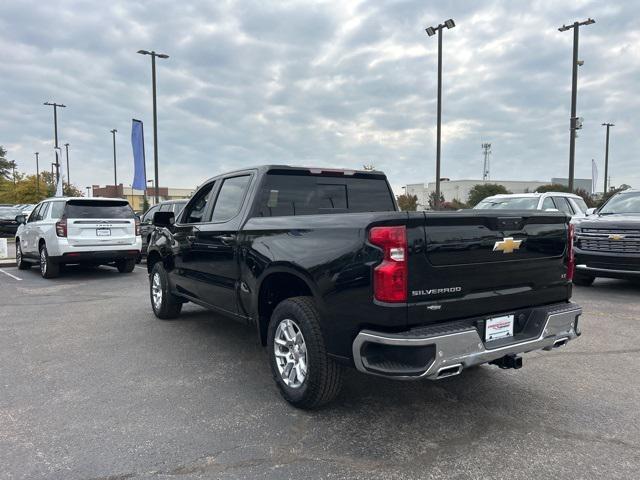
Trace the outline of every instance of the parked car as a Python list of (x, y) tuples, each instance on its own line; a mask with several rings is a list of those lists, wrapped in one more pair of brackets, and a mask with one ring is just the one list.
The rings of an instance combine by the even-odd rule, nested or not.
[(154, 228), (153, 223), (153, 215), (158, 211), (171, 211), (177, 216), (187, 203), (188, 199), (180, 199), (178, 200), (170, 200), (159, 203), (149, 208), (145, 214), (141, 218), (141, 226), (142, 248), (141, 253), (144, 257), (146, 255), (148, 243), (152, 232)]
[(15, 217), (21, 213), (19, 209), (17, 209), (13, 206), (0, 206), (0, 235), (9, 236), (14, 236), (18, 228), (18, 223)]
[(592, 284), (596, 277), (618, 278), (625, 279), (640, 279), (640, 190), (628, 190), (619, 193), (610, 198), (604, 205), (576, 225), (576, 241), (575, 245), (576, 265), (576, 271), (574, 281), (577, 285), (587, 286)]
[(496, 195), (486, 198), (477, 204), (473, 209), (505, 209), (528, 210), (544, 210), (546, 211), (557, 210), (561, 211), (574, 218), (584, 218), (588, 208), (583, 198), (575, 194), (560, 192), (545, 192), (543, 193), (501, 194)]
[(34, 264), (39, 264), (41, 274), (45, 279), (58, 276), (61, 265), (70, 264), (114, 265), (122, 273), (132, 272), (135, 267), (135, 262), (140, 253), (141, 246), (140, 225), (127, 201), (118, 199), (73, 197), (65, 198), (58, 197), (45, 200), (39, 203), (28, 218), (24, 215), (19, 215), (16, 219), (20, 225), (16, 234), (16, 262), (19, 269), (28, 269)]
[(156, 211), (147, 259), (151, 306), (158, 319), (176, 318), (187, 300), (254, 326), (259, 339), (267, 348), (272, 374), (284, 398), (296, 407), (311, 408), (330, 401), (340, 390), (343, 365), (352, 366), (365, 373), (397, 379), (443, 379), (474, 365), (492, 363), (502, 368), (521, 368), (521, 353), (562, 346), (579, 335), (578, 319), (582, 309), (569, 301), (572, 290), (572, 227), (564, 213), (529, 210), (512, 211), (507, 219), (501, 211), (427, 212), (399, 212), (384, 173), (271, 166), (264, 166), (217, 176), (203, 183), (181, 213)]

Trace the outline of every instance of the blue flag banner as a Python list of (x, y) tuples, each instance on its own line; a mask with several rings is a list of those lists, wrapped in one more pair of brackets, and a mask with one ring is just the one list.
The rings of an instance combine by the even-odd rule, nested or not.
[(146, 176), (145, 150), (144, 147), (144, 137), (143, 124), (140, 120), (132, 119), (132, 129), (131, 138), (134, 162), (134, 179), (132, 184), (132, 188), (138, 190), (145, 190), (147, 185)]

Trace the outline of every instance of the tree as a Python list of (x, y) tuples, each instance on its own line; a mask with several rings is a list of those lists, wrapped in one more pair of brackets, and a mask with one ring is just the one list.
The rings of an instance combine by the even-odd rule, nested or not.
[(148, 199), (148, 198), (145, 191), (143, 191), (143, 202), (142, 207), (143, 213), (145, 213), (149, 210), (150, 206)]
[(398, 205), (402, 211), (417, 211), (417, 205), (418, 199), (417, 195), (402, 194), (396, 197)]
[(582, 197), (586, 204), (588, 208), (591, 208), (596, 207), (597, 203), (594, 199), (592, 195), (590, 193), (583, 189), (578, 188), (574, 190), (574, 193), (579, 196)]
[(488, 197), (499, 194), (507, 194), (511, 193), (503, 185), (497, 184), (478, 184), (471, 188), (470, 192), (469, 192), (467, 204), (468, 208), (475, 207), (479, 202)]
[(456, 210), (463, 209), (468, 209), (469, 207), (467, 204), (457, 199), (453, 199), (449, 204), (451, 208), (452, 209)]
[(0, 146), (0, 178), (3, 178), (7, 180), (13, 180), (13, 169), (15, 165), (15, 162), (10, 161), (6, 159), (7, 150), (3, 148), (5, 147)]
[(570, 191), (568, 187), (561, 184), (548, 184), (537, 187), (535, 191), (536, 193), (557, 192), (561, 192), (570, 193)]
[[(429, 195), (428, 200), (429, 208), (433, 210), (436, 208), (436, 200), (437, 196), (435, 191), (431, 191)], [(440, 204), (441, 208), (445, 201), (444, 196), (441, 192), (440, 194), (440, 200), (438, 203)]]

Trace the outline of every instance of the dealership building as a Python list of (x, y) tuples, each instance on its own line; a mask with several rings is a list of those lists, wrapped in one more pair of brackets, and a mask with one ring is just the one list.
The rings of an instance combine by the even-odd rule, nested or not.
[[(480, 184), (498, 184), (503, 186), (509, 191), (513, 193), (521, 193), (534, 192), (538, 187), (552, 183), (556, 184), (567, 185), (569, 181), (565, 178), (552, 178), (548, 181), (495, 180), (478, 180), (468, 179), (456, 180), (442, 179), (440, 184), (441, 192), (445, 201), (450, 201), (457, 200), (463, 202), (467, 201), (469, 193), (474, 186)], [(435, 192), (435, 182), (427, 183), (409, 184), (404, 187), (408, 195), (415, 195), (418, 199), (418, 210), (428, 209), (429, 199), (430, 192)], [(574, 185), (576, 189), (583, 189), (588, 192), (592, 192), (592, 183), (591, 179), (574, 179)]]

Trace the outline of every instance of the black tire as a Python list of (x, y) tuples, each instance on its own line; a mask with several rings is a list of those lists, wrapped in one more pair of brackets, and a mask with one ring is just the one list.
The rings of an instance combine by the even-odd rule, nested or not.
[(31, 268), (31, 264), (25, 262), (22, 252), (20, 242), (18, 239), (16, 242), (16, 265), (19, 270), (26, 270)]
[(125, 260), (119, 260), (116, 262), (116, 266), (119, 272), (122, 273), (131, 273), (134, 269), (136, 264), (136, 260), (134, 259), (127, 259)]
[[(338, 394), (342, 385), (342, 366), (338, 364), (331, 358), (327, 354), (321, 329), (319, 313), (312, 298), (308, 297), (294, 297), (285, 300), (278, 304), (271, 317), (268, 330), (267, 346), (273, 377), (283, 397), (293, 406), (303, 409), (311, 409), (319, 407), (333, 400)], [(303, 336), (303, 341), (306, 347), (306, 376), (299, 386), (293, 388), (286, 384), (279, 370), (275, 347), (275, 339), (279, 324), (287, 320), (292, 320)]]
[(42, 277), (46, 279), (54, 278), (58, 276), (60, 271), (60, 266), (49, 257), (47, 249), (44, 243), (40, 248), (40, 272)]
[(593, 276), (580, 273), (576, 272), (575, 274), (574, 272), (573, 282), (575, 285), (582, 286), (590, 286), (594, 283), (595, 279), (595, 277)]
[[(165, 320), (175, 318), (180, 314), (182, 307), (181, 299), (170, 292), (168, 275), (161, 261), (154, 265), (149, 278), (150, 298), (153, 311), (157, 318)], [(157, 276), (161, 293), (159, 304), (154, 299), (154, 282)]]

